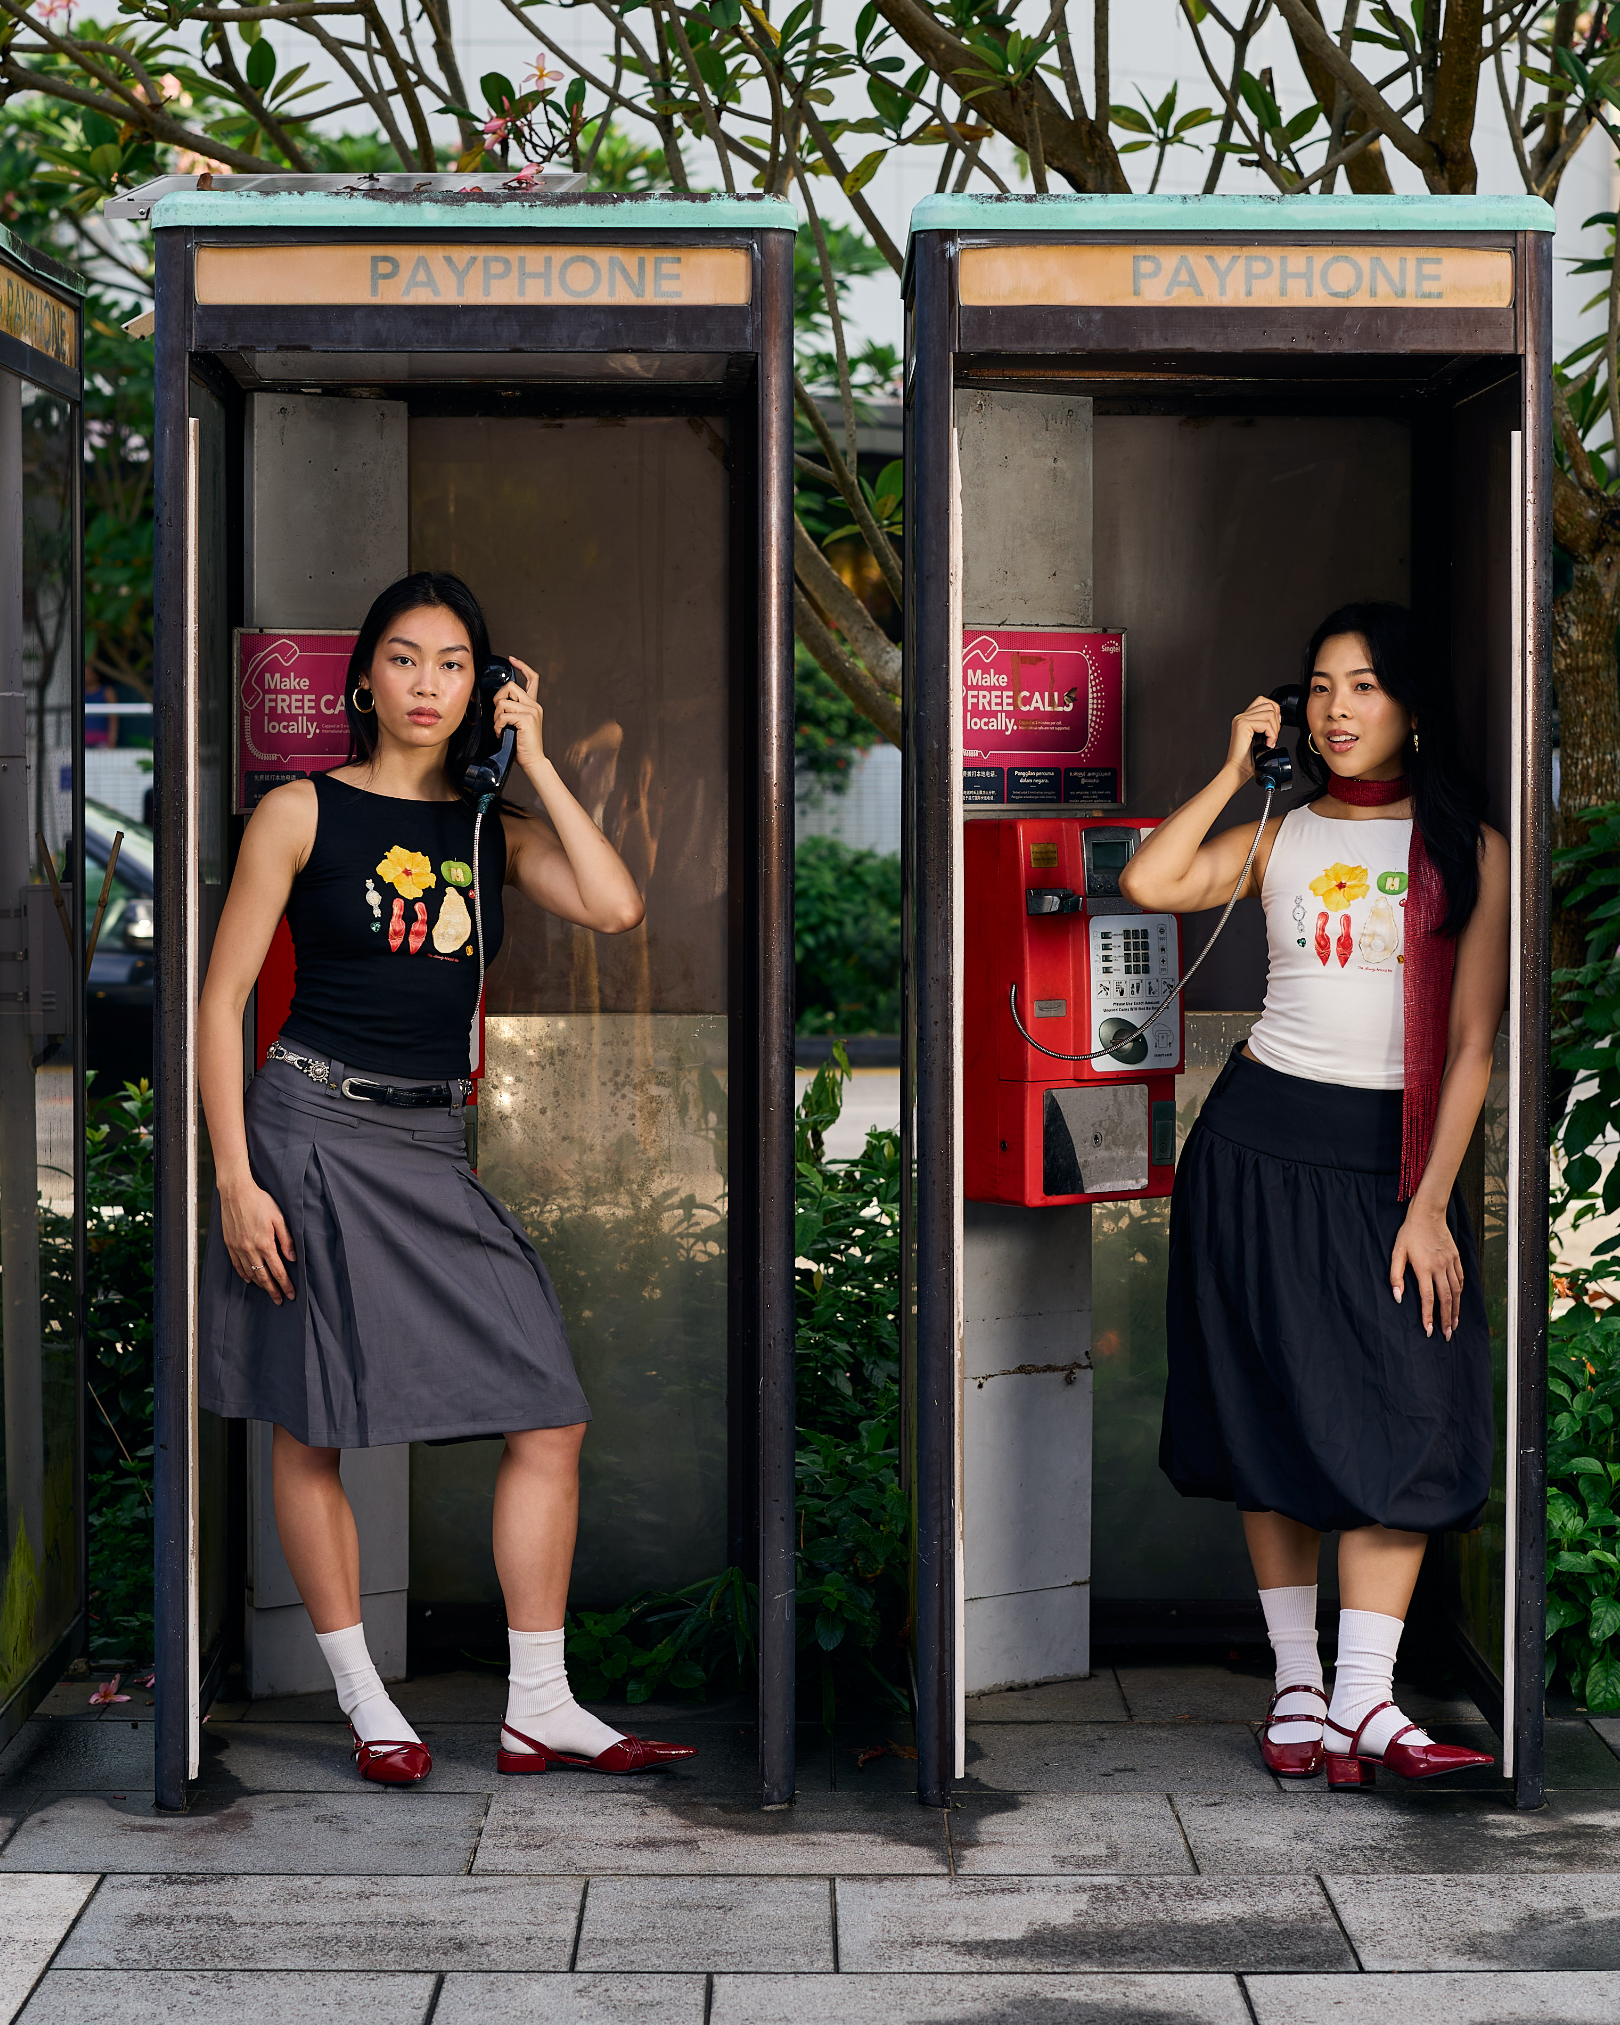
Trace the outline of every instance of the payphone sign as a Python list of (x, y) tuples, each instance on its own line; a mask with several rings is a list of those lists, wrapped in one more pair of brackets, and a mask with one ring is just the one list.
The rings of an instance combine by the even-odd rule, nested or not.
[(1412, 309), (1506, 309), (1514, 300), (1514, 260), (1511, 251), (1458, 245), (1205, 243), (1026, 245), (967, 248), (961, 256), (961, 303), (966, 307), (1063, 306), (1305, 309), (1325, 306)]
[(1117, 806), (1124, 801), (1124, 633), (1117, 631), (1037, 631), (966, 628), (962, 651), (963, 791), (965, 804), (980, 806), (1074, 805), (1097, 808)]
[(350, 744), (344, 702), (349, 662), (357, 635), (351, 631), (322, 630), (238, 629), (235, 635), (235, 740), (233, 812), (249, 813), (272, 787), (343, 764)]
[(442, 241), (198, 247), (194, 288), (198, 305), (382, 305), (425, 308), (491, 306), (657, 308), (748, 305), (752, 297), (752, 258), (748, 247), (680, 247), (558, 243), (458, 243)]

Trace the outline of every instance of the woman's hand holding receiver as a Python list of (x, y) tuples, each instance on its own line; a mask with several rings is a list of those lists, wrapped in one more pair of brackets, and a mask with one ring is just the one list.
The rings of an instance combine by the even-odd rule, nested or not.
[[(1236, 791), (1253, 779), (1252, 740), (1259, 733), (1274, 747), (1281, 730), (1281, 708), (1275, 701), (1261, 695), (1233, 719), (1227, 757), (1211, 782), (1148, 833), (1120, 877), (1121, 894), (1146, 911), (1184, 914), (1226, 905), (1244, 865), (1254, 833), (1253, 818), (1209, 839), (1210, 830)], [(1255, 860), (1245, 892), (1258, 896), (1275, 832), (1275, 818)]]
[(538, 700), (540, 680), (537, 672), (513, 656), (510, 662), (522, 678), (522, 687), (508, 681), (496, 692), (492, 715), (493, 728), (498, 737), (509, 728), (515, 728), (514, 756), (539, 791), (541, 786), (539, 775), (547, 762), (543, 742), (543, 707)]

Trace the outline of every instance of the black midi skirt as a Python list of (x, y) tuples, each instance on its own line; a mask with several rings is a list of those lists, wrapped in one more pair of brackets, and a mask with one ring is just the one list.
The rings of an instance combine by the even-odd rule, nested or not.
[(200, 1297), (200, 1403), (213, 1414), (275, 1422), (309, 1446), (351, 1448), (474, 1437), (589, 1421), (552, 1280), (516, 1218), (481, 1185), (468, 1164), (461, 1111), (386, 1108), (323, 1091), (288, 1064), (272, 1061), (252, 1081), (243, 1104), (252, 1174), (283, 1212), (296, 1254), (289, 1272), (297, 1298), (281, 1305), (237, 1275), (222, 1240), (220, 1198), (214, 1195)]
[(1406, 1209), (1398, 1200), (1402, 1094), (1320, 1084), (1283, 1075), (1238, 1052), (1223, 1070), (1181, 1154), (1172, 1200), (1167, 1311), (1168, 1380), (1160, 1450), (1160, 1466), (1183, 1496), (1223, 1499), (1246, 1511), (1276, 1511), (1323, 1532), (1377, 1524), (1421, 1534), (1471, 1529), (1489, 1490), (1494, 1444), (1490, 1343), (1478, 1261), (1469, 1217), (1454, 1190), (1447, 1215), (1465, 1273), (1460, 1318), (1450, 1340), (1423, 1332), (1420, 1297), (1410, 1269), (1400, 1304), (1391, 1295), (1388, 1264)]

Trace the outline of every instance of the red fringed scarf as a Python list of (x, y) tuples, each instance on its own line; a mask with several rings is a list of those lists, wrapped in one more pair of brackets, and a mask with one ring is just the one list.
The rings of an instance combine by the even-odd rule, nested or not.
[[(1409, 1200), (1420, 1182), (1428, 1160), (1447, 1050), (1455, 942), (1439, 932), (1447, 910), (1447, 894), (1415, 820), (1411, 831), (1403, 945), (1404, 1090), (1400, 1200)], [(1406, 775), (1390, 781), (1363, 781), (1331, 776), (1327, 788), (1332, 797), (1353, 806), (1378, 807), (1408, 799), (1412, 791)]]

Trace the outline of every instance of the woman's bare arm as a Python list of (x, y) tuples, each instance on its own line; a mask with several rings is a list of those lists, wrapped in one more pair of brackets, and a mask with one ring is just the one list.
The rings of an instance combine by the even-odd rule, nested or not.
[(1483, 831), (1478, 903), (1457, 943), (1445, 1067), (1428, 1161), (1391, 1255), (1391, 1284), (1399, 1302), (1409, 1264), (1417, 1280), (1426, 1334), (1436, 1318), (1448, 1340), (1456, 1325), (1463, 1279), (1460, 1256), (1445, 1219), (1449, 1199), (1487, 1093), (1496, 1038), (1507, 994), (1509, 893), (1508, 847), (1504, 838), (1488, 828)]
[(617, 933), (634, 928), (646, 912), (640, 891), (621, 857), (566, 786), (544, 750), (538, 675), (515, 657), (512, 663), (526, 679), (523, 692), (510, 684), (498, 693), (494, 714), (494, 728), (516, 727), (515, 755), (542, 800), (546, 817), (503, 817), (507, 846), (507, 879), (528, 897), (557, 917), (600, 932)]
[(273, 1299), (292, 1298), (294, 1289), (282, 1263), (294, 1255), (280, 1207), (254, 1180), (249, 1162), (243, 1114), (243, 1014), (289, 897), (293, 880), (313, 845), (316, 826), (316, 793), (310, 782), (296, 782), (275, 789), (259, 804), (246, 828), (231, 885), (217, 929), (199, 1005), (198, 1077), (221, 1201), (224, 1238), (234, 1266), (243, 1278), (267, 1288)]
[[(1253, 778), (1250, 741), (1259, 733), (1274, 747), (1281, 728), (1281, 708), (1268, 698), (1258, 698), (1233, 720), (1228, 756), (1215, 779), (1151, 831), (1119, 877), (1122, 894), (1147, 912), (1191, 913), (1227, 905), (1253, 839), (1253, 827), (1243, 823), (1206, 842), (1211, 828), (1238, 789)], [(1272, 822), (1244, 887), (1246, 896), (1258, 896), (1276, 827)]]

